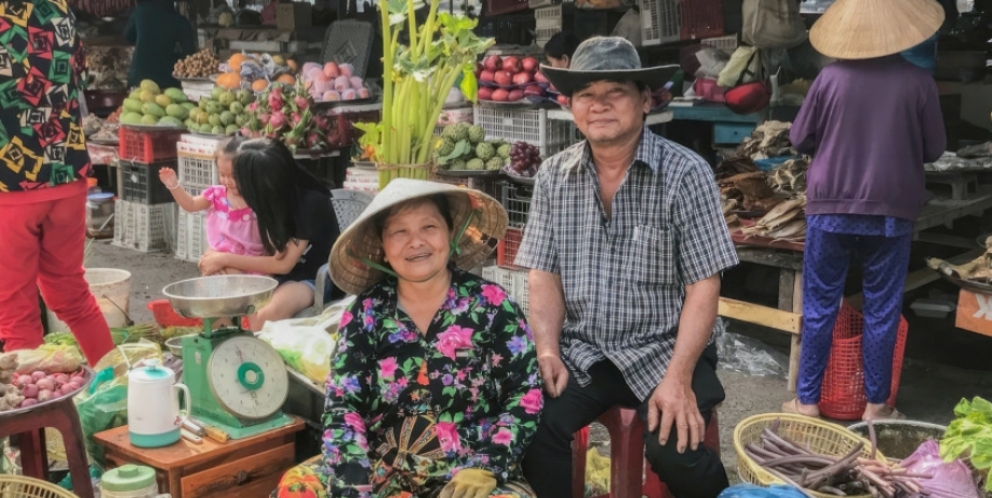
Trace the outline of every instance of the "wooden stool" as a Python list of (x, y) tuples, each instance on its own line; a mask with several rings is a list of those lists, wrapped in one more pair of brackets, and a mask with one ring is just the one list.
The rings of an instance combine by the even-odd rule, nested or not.
[[(644, 457), (643, 435), (645, 426), (638, 416), (636, 410), (615, 406), (596, 420), (606, 427), (610, 436), (610, 451), (611, 465), (609, 498), (672, 498), (671, 493), (646, 461)], [(573, 474), (572, 478), (573, 498), (584, 498), (586, 455), (588, 448), (588, 427), (576, 432), (573, 442)], [(719, 453), (719, 429), (717, 412), (714, 408), (703, 441), (704, 446)]]
[(48, 481), (48, 465), (44, 431), (47, 426), (60, 431), (65, 446), (74, 493), (81, 498), (91, 498), (95, 495), (89, 474), (84, 438), (78, 413), (71, 397), (64, 397), (53, 403), (25, 413), (0, 416), (0, 437), (16, 436), (16, 442), (20, 450), (24, 475), (38, 478)]

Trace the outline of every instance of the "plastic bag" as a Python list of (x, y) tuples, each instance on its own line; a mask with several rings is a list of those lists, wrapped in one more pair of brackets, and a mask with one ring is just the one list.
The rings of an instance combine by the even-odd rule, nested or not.
[(96, 433), (122, 426), (127, 424), (127, 371), (133, 366), (148, 358), (162, 358), (161, 349), (157, 344), (143, 339), (137, 343), (118, 346), (99, 361), (94, 369), (97, 373), (89, 388), (75, 396), (74, 401), (78, 411), (84, 436), (84, 443), (91, 460), (101, 466), (105, 465), (103, 448), (93, 438)]
[(792, 486), (778, 485), (773, 485), (767, 488), (758, 486), (751, 484), (739, 484), (730, 487), (721, 492), (718, 498), (805, 498), (805, 495), (800, 491)]
[(799, 4), (794, 0), (744, 0), (742, 8), (743, 25), (742, 30), (742, 41), (749, 45), (764, 49), (782, 48), (786, 49), (794, 47), (807, 40), (807, 31), (799, 10)]
[(354, 296), (329, 305), (319, 316), (266, 322), (258, 338), (271, 345), (280, 355), (287, 364), (318, 385), (323, 385), (330, 373), (330, 362), (336, 346), (338, 337), (337, 330), (343, 313), (353, 301)]
[(84, 360), (81, 353), (77, 347), (70, 345), (44, 344), (35, 349), (25, 349), (14, 351), (7, 354), (17, 354), (18, 373), (29, 373), (40, 370), (49, 373), (69, 373), (78, 371)]
[(907, 469), (907, 473), (933, 475), (933, 479), (921, 480), (920, 485), (930, 492), (931, 498), (981, 498), (975, 483), (970, 468), (959, 459), (949, 463), (944, 462), (940, 456), (939, 442), (931, 439), (926, 441), (910, 456), (902, 461), (901, 465)]
[(698, 51), (695, 55), (700, 65), (699, 69), (697, 69), (694, 75), (697, 78), (702, 78), (717, 79), (722, 71), (730, 60), (730, 54), (719, 49), (707, 47)]
[(730, 60), (720, 73), (717, 80), (719, 86), (726, 88), (732, 88), (741, 84), (752, 82), (757, 80), (761, 62), (760, 57), (756, 56), (758, 49), (754, 47), (744, 46), (739, 46), (731, 56)]
[(788, 357), (768, 346), (759, 340), (727, 331), (716, 338), (719, 359), (719, 369), (754, 376), (764, 376), (778, 378), (785, 378), (787, 371)]

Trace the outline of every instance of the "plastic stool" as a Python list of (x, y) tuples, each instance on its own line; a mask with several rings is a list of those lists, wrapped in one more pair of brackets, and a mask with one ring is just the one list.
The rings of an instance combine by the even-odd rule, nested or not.
[[(610, 436), (610, 456), (611, 460), (610, 489), (609, 498), (673, 498), (665, 485), (647, 463), (644, 457), (643, 435), (645, 426), (638, 416), (636, 410), (615, 406), (596, 420), (606, 427)], [(573, 474), (572, 478), (573, 498), (584, 498), (586, 457), (588, 446), (588, 426), (575, 433), (572, 447), (573, 453)], [(718, 416), (714, 408), (705, 432), (703, 446), (720, 453)]]
[(17, 436), (17, 444), (20, 449), (23, 475), (48, 480), (48, 465), (44, 431), (45, 427), (52, 427), (61, 433), (66, 450), (70, 473), (73, 485), (73, 493), (81, 498), (94, 498), (94, 491), (89, 474), (83, 433), (78, 413), (71, 397), (65, 397), (53, 403), (25, 413), (0, 416), (0, 437)]

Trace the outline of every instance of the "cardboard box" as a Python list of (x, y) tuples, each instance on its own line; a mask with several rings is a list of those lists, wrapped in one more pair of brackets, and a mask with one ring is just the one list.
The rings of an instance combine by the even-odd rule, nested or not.
[(985, 335), (992, 336), (992, 294), (985, 294), (968, 291), (962, 289), (959, 293), (959, 299), (955, 327)]
[(304, 28), (308, 28), (312, 26), (312, 8), (311, 4), (305, 3), (293, 3), (278, 4), (276, 8), (276, 21), (278, 29), (287, 30), (294, 30)]

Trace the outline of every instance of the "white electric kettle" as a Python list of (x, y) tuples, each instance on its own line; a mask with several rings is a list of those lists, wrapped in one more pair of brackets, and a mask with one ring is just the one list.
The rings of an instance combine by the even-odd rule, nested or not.
[[(191, 410), (191, 395), (186, 385), (176, 382), (175, 372), (161, 364), (160, 360), (154, 358), (145, 361), (142, 367), (132, 369), (128, 375), (128, 415), (129, 437), (131, 444), (138, 447), (151, 448), (166, 446), (177, 442), (181, 436), (181, 428)], [(185, 413), (181, 413), (178, 394), (180, 390), (184, 393), (186, 402)]]

